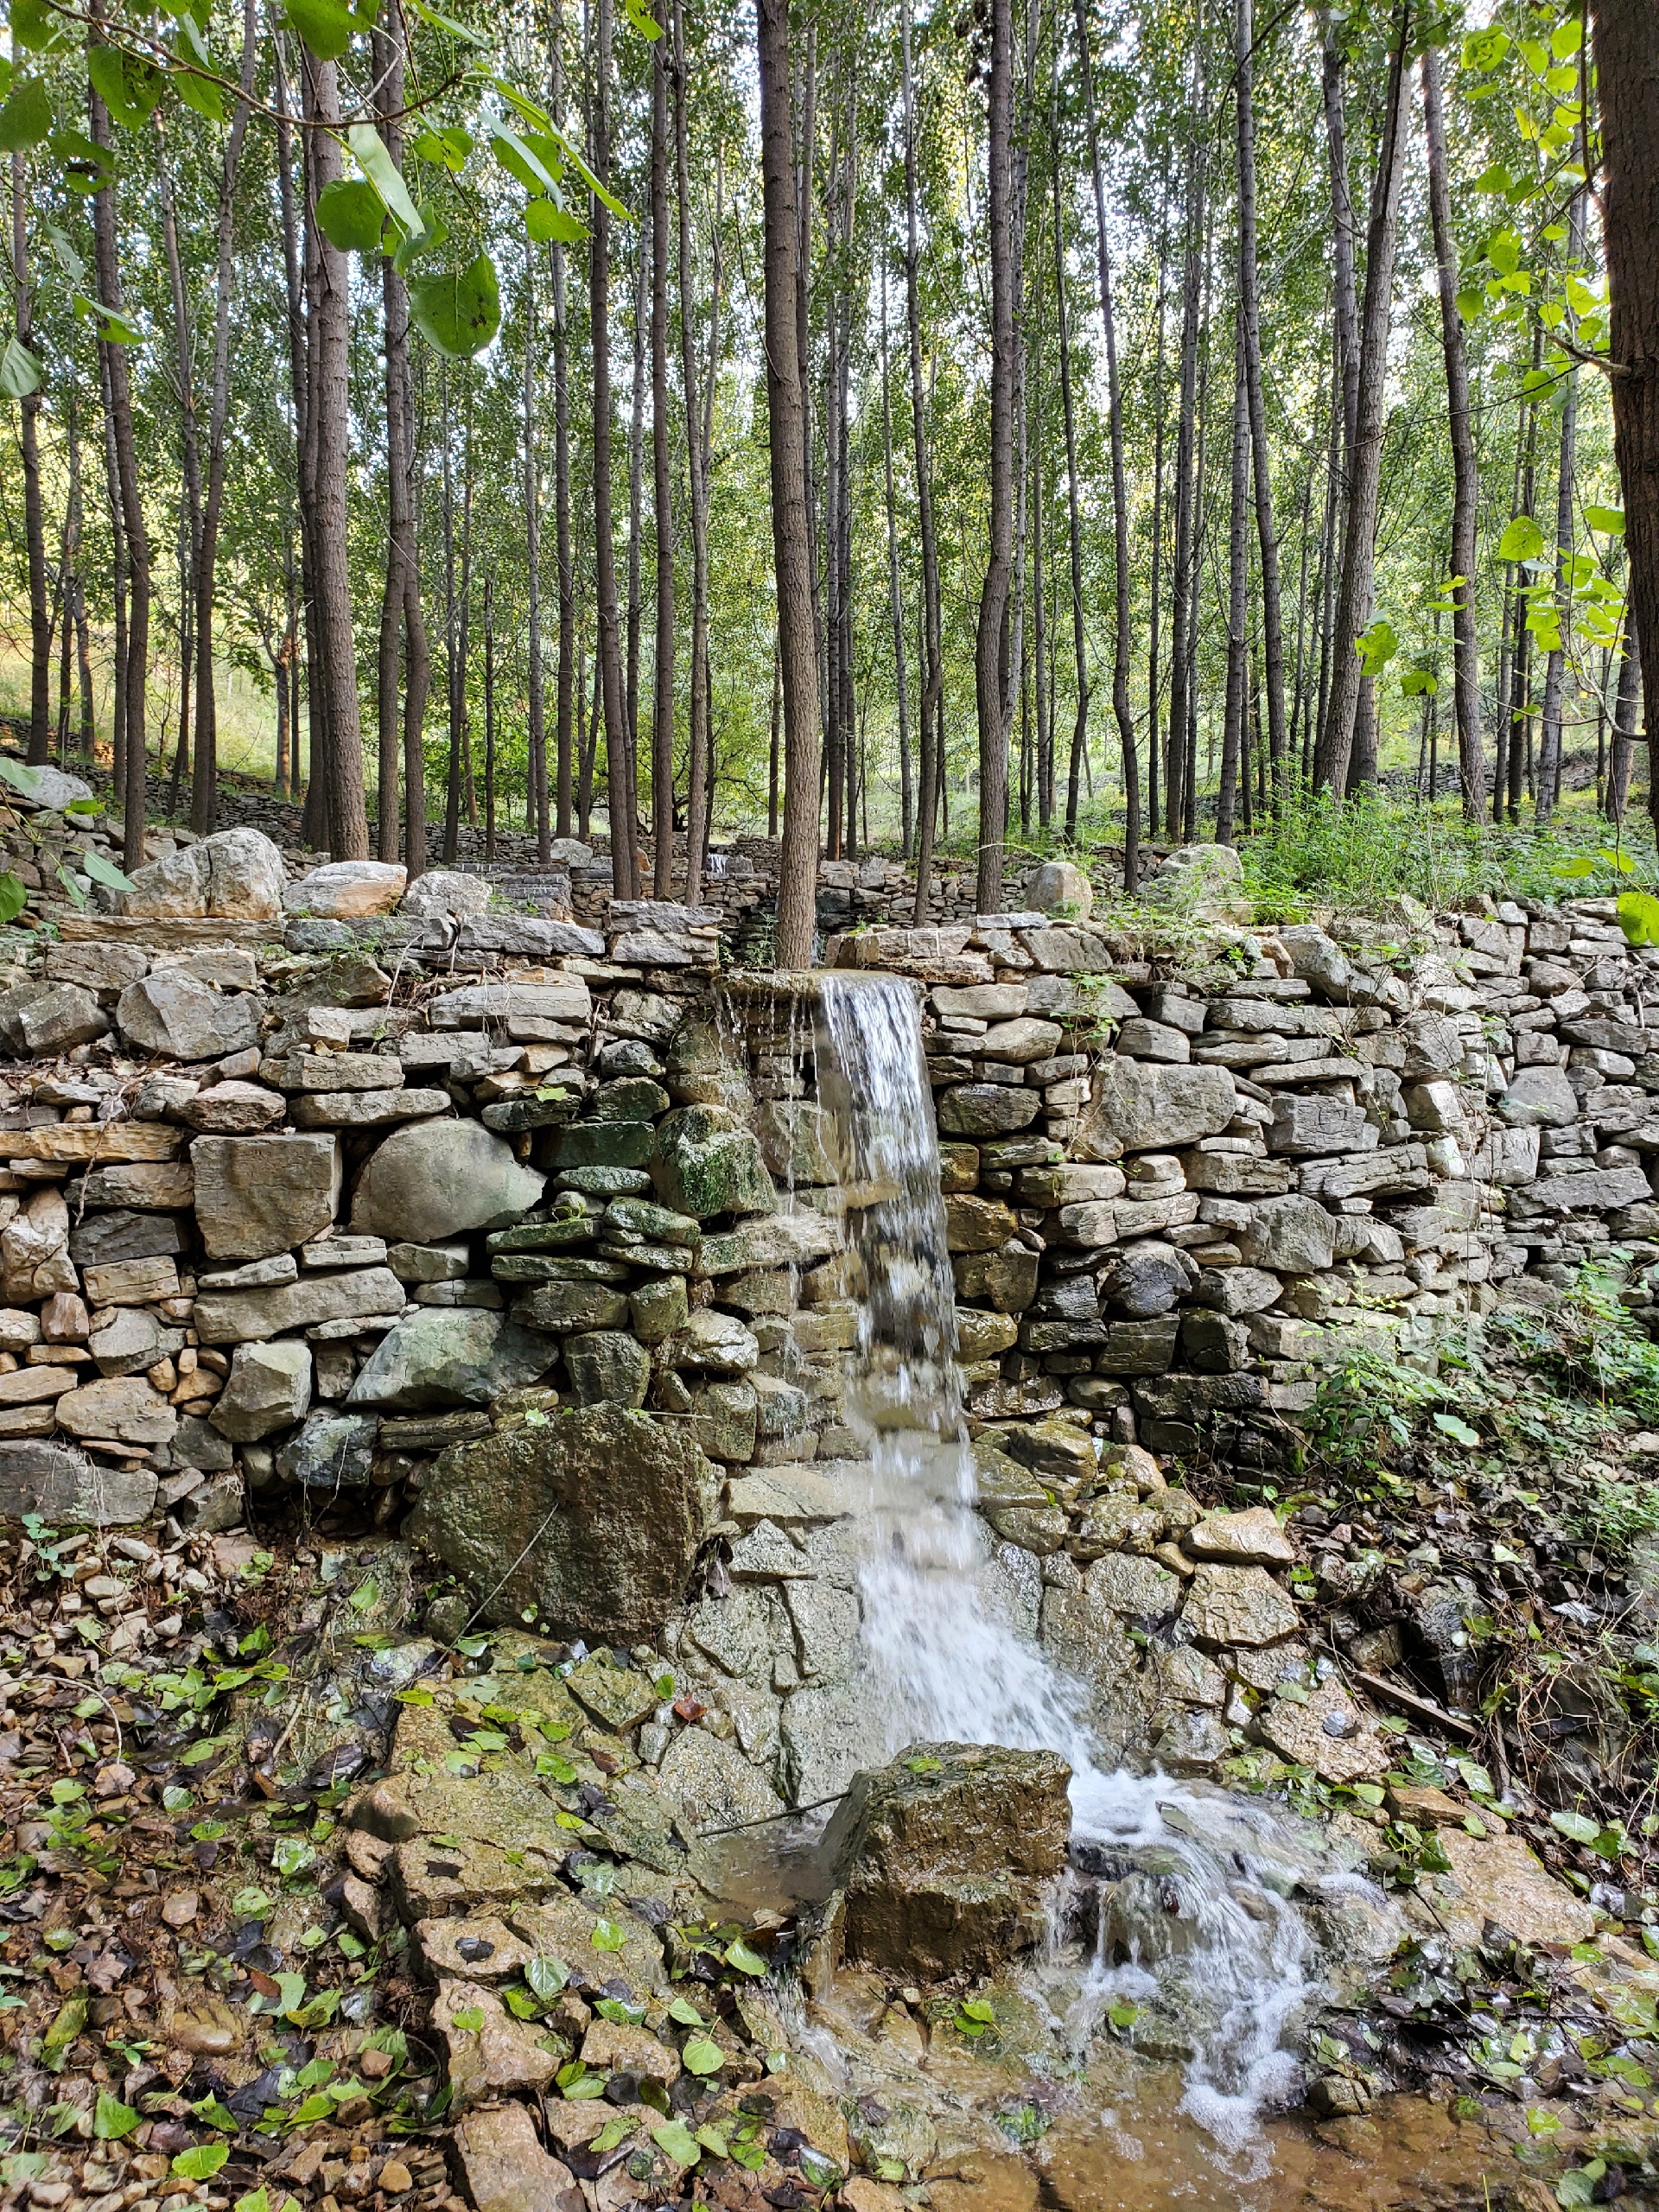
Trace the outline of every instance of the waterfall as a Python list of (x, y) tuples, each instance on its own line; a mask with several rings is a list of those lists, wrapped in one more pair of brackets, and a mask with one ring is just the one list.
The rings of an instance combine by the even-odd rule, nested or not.
[(862, 1318), (846, 1382), (847, 1418), (864, 1441), (873, 1474), (859, 1529), (863, 1650), (873, 1720), (888, 1758), (914, 1739), (950, 1739), (1058, 1751), (1072, 1764), (1073, 1858), (1080, 1880), (1106, 1877), (1097, 1899), (1102, 1939), (1067, 2025), (1079, 2045), (1096, 2031), (1109, 2005), (1159, 1997), (1179, 2012), (1187, 2044), (1185, 2107), (1226, 2150), (1249, 2145), (1262, 2107), (1294, 2097), (1301, 2071), (1287, 2041), (1320, 1996), (1316, 1944), (1289, 1891), (1346, 1888), (1292, 1824), (1257, 1802), (1210, 1787), (1100, 1768), (1085, 1721), (1085, 1694), (1007, 1624), (992, 1592), (988, 1531), (973, 1509), (974, 1471), (955, 1367), (954, 1279), (948, 1253), (938, 1142), (913, 986), (882, 972), (830, 971), (821, 977), (818, 1095), (835, 1114), (842, 1143), (850, 1281)]

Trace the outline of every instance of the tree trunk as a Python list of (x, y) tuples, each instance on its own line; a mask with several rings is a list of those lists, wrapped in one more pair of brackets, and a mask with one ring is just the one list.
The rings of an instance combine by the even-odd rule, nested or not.
[(820, 728), (810, 542), (804, 404), (796, 314), (800, 235), (796, 205), (787, 0), (757, 0), (765, 231), (764, 284), (772, 513), (785, 731), (785, 807), (774, 956), (780, 969), (796, 970), (810, 967), (813, 950), (817, 858)]
[(884, 487), (887, 542), (890, 613), (893, 640), (898, 755), (900, 789), (901, 853), (908, 860), (912, 850), (914, 825), (909, 727), (907, 661), (895, 500), (887, 308), (887, 265), (883, 258), (880, 324)]
[[(378, 855), (391, 862), (398, 857), (397, 790), (400, 749), (404, 787), (403, 854), (410, 882), (424, 870), (426, 854), (423, 728), (431, 663), (422, 604), (415, 486), (414, 413), (409, 358), (409, 313), (406, 281), (388, 255), (382, 261), (388, 499), (388, 537), (378, 667)], [(377, 31), (374, 46), (381, 137), (394, 161), (402, 163), (402, 134), (398, 114), (404, 104), (404, 55), (400, 36)]]
[(1229, 549), (1228, 639), (1224, 723), (1215, 835), (1218, 845), (1234, 842), (1236, 792), (1247, 710), (1249, 638), (1249, 504), (1251, 467), (1251, 429), (1247, 387), (1246, 344), (1242, 311), (1236, 339), (1236, 385), (1233, 412)]
[[(689, 719), (685, 900), (696, 905), (701, 898), (704, 857), (704, 812), (709, 787), (708, 693), (709, 624), (708, 503), (705, 443), (699, 416), (696, 337), (691, 312), (693, 292), (688, 138), (689, 89), (682, 0), (673, 0), (675, 152), (683, 389), (685, 408), (692, 550), (692, 623)], [(711, 397), (718, 365), (711, 359), (709, 378)]]
[(497, 827), (495, 784), (496, 751), (495, 683), (495, 644), (493, 587), (493, 571), (486, 575), (484, 597), (485, 651), (485, 744), (486, 861), (493, 864), (496, 858)]
[(1472, 429), (1465, 334), (1458, 303), (1458, 250), (1453, 235), (1438, 57), (1431, 46), (1422, 54), (1421, 73), (1432, 221), (1437, 267), (1454, 486), (1450, 559), (1454, 601), (1452, 622), (1453, 695), (1464, 813), (1471, 821), (1483, 817), (1485, 799), (1485, 766), (1480, 725), (1478, 664), (1475, 596), (1478, 476)]
[(1638, 696), (1640, 690), (1639, 656), (1627, 620), (1616, 697), (1609, 772), (1607, 811), (1615, 823), (1622, 825), (1626, 812), (1633, 747), (1637, 737)]
[(651, 323), (653, 484), (656, 570), (655, 683), (652, 734), (653, 897), (666, 901), (672, 894), (676, 601), (671, 485), (668, 361), (668, 59), (661, 38), (652, 48), (652, 147), (651, 160), (652, 295)]
[[(39, 390), (25, 394), (20, 404), (20, 443), (24, 483), (24, 512), (30, 620), (30, 710), (27, 760), (33, 765), (45, 764), (48, 757), (50, 726), (51, 632), (38, 433), (42, 399)], [(11, 159), (12, 264), (16, 342), (33, 351), (32, 296), (27, 249), (25, 156), (14, 151)]]
[(988, 233), (991, 284), (988, 556), (977, 615), (975, 661), (979, 768), (979, 837), (976, 911), (987, 913), (1001, 912), (1007, 790), (1007, 732), (1004, 714), (1004, 674), (1013, 550), (1014, 337), (1012, 246), (1010, 219), (1013, 41), (1011, 0), (990, 0), (991, 39), (988, 114)]
[(1052, 171), (1058, 333), (1067, 489), (1071, 607), (1075, 669), (1075, 708), (1069, 759), (1065, 823), (1067, 842), (1076, 843), (1090, 692), (1086, 656), (1076, 427), (1067, 293), (1067, 269), (1058, 163)]
[(444, 639), (448, 720), (448, 748), (442, 857), (446, 867), (453, 867), (458, 858), (461, 779), (461, 693), (463, 680), (460, 667), (453, 449), (454, 439), (448, 362), (442, 369), (441, 412), (442, 528), (444, 568)]
[[(575, 582), (571, 528), (567, 274), (564, 246), (555, 243), (550, 253), (554, 302), (555, 467), (556, 558), (558, 574), (558, 618), (556, 688), (556, 833), (562, 841), (571, 836), (573, 716), (575, 690)], [(544, 718), (536, 747), (537, 765), (535, 798), (539, 857), (544, 865), (550, 857)], [(533, 371), (527, 363), (534, 336), (526, 329), (526, 526), (537, 477), (531, 456), (535, 423)], [(540, 691), (539, 579), (537, 575), (533, 650), (535, 674), (533, 696)]]
[(1193, 802), (1187, 773), (1188, 734), (1195, 709), (1191, 617), (1195, 602), (1198, 505), (1195, 463), (1198, 417), (1198, 363), (1204, 267), (1206, 135), (1209, 97), (1195, 52), (1193, 105), (1197, 117), (1186, 152), (1185, 198), (1187, 230), (1184, 275), (1179, 410), (1176, 446), (1174, 544), (1171, 624), (1171, 696), (1168, 759), (1165, 782), (1166, 832), (1173, 842), (1180, 839)]
[[(1559, 642), (1548, 652), (1541, 726), (1537, 813), (1541, 823), (1547, 821), (1560, 798), (1566, 668), (1566, 642), (1571, 626), (1579, 376), (1575, 366), (1566, 373), (1557, 475), (1555, 594)], [(1584, 253), (1584, 191), (1573, 195), (1569, 216), (1567, 256), (1570, 263), (1581, 263)]]
[(1602, 214), (1611, 298), (1610, 350), (1615, 451), (1624, 493), (1631, 611), (1643, 680), (1650, 762), (1649, 806), (1659, 820), (1659, 135), (1653, 120), (1659, 109), (1659, 46), (1653, 0), (1594, 0), (1595, 42), (1605, 179)]
[(1287, 766), (1279, 548), (1274, 512), (1262, 378), (1257, 272), (1255, 143), (1253, 104), (1254, 29), (1252, 0), (1236, 0), (1235, 12), (1238, 194), (1238, 297), (1260, 558), (1263, 673), (1266, 694), (1268, 755), (1276, 804), (1284, 787)]
[(938, 569), (922, 374), (917, 168), (911, 34), (910, 0), (901, 0), (902, 73), (906, 217), (906, 308), (916, 493), (923, 569), (923, 691), (918, 721), (918, 849), (914, 921), (918, 927), (926, 922), (939, 795), (944, 779), (942, 626)]
[[(537, 362), (540, 333), (536, 305), (534, 253), (526, 250), (523, 382), (523, 486), (527, 604), (528, 697), (527, 701), (528, 813), (537, 837), (538, 861), (544, 868), (550, 861), (550, 849), (541, 607), (541, 480), (538, 457)], [(560, 577), (559, 683), (562, 713), (566, 713), (559, 756), (561, 836), (569, 836), (569, 663), (565, 634), (568, 612), (573, 614), (574, 579), (567, 581), (569, 564), (568, 444), (556, 460), (556, 469), (563, 467), (562, 489), (565, 504), (562, 517), (556, 512)], [(564, 356), (562, 305), (556, 301), (556, 379)], [(568, 423), (556, 426), (556, 436), (568, 439)]]
[[(610, 213), (602, 196), (594, 195), (590, 257), (590, 303), (593, 405), (593, 461), (598, 669), (606, 743), (613, 894), (624, 900), (638, 898), (639, 887), (629, 738), (625, 718), (613, 518), (609, 278)], [(610, 160), (609, 84), (613, 30), (613, 0), (597, 0), (592, 147), (594, 175), (601, 185), (608, 185)]]
[(313, 761), (313, 780), (323, 782), (329, 853), (335, 861), (369, 857), (350, 579), (347, 490), (350, 454), (350, 276), (348, 257), (329, 243), (315, 224), (315, 197), (342, 174), (337, 66), (307, 57), (303, 69), (308, 115), (312, 125), (308, 224), (315, 232), (315, 383), (314, 386), (317, 624), (327, 698), (324, 759)]
[[(1392, 54), (1369, 226), (1356, 430), (1334, 636), (1335, 664), (1329, 720), (1315, 756), (1314, 785), (1340, 796), (1351, 787), (1350, 770), (1357, 757), (1356, 732), (1363, 671), (1357, 641), (1371, 620), (1378, 489), (1386, 416), (1387, 354), (1400, 198), (1404, 165), (1404, 55), (1408, 17), (1403, 10)], [(1358, 765), (1374, 775), (1375, 760)]]
[(634, 292), (632, 322), (632, 376), (628, 446), (628, 517), (625, 670), (626, 761), (628, 782), (628, 808), (632, 837), (637, 841), (639, 812), (637, 783), (639, 737), (639, 673), (641, 629), (641, 561), (643, 499), (643, 434), (645, 382), (646, 302), (650, 276), (650, 232), (641, 227), (635, 232)]
[[(119, 677), (123, 699), (124, 771), (121, 785), (124, 821), (124, 865), (129, 874), (143, 862), (147, 798), (146, 700), (150, 595), (149, 549), (139, 477), (125, 351), (122, 346), (99, 340), (105, 366), (122, 529), (130, 579), (130, 599)], [(115, 187), (112, 180), (93, 196), (95, 262), (101, 303), (118, 315), (124, 305), (118, 259)], [(99, 148), (109, 148), (111, 138), (109, 115), (96, 89), (88, 86), (91, 137)]]
[[(198, 427), (194, 381), (194, 343), (179, 245), (175, 202), (164, 130), (157, 128), (156, 172), (163, 246), (174, 327), (175, 375), (179, 404), (182, 487), (178, 521), (180, 680), (179, 721), (166, 809), (168, 820), (175, 819), (182, 779), (190, 752), (193, 641), (195, 634), (194, 607), (201, 541), (202, 498)], [(158, 742), (158, 754), (165, 754), (165, 731)]]
[(1160, 632), (1165, 497), (1165, 403), (1164, 393), (1166, 332), (1166, 241), (1161, 217), (1167, 206), (1167, 181), (1161, 191), (1155, 313), (1156, 340), (1153, 395), (1154, 439), (1151, 568), (1148, 600), (1147, 725), (1147, 830), (1154, 841), (1160, 836)]

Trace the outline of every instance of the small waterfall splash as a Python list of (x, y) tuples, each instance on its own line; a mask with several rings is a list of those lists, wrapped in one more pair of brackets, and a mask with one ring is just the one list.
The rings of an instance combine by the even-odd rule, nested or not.
[(861, 1527), (863, 1638), (874, 1718), (887, 1756), (919, 1738), (1056, 1750), (1072, 1764), (1073, 1858), (1084, 1878), (1098, 1876), (1099, 1942), (1066, 2026), (1081, 2050), (1113, 2004), (1158, 1995), (1179, 2021), (1189, 2111), (1227, 2151), (1249, 2145), (1262, 2107), (1294, 2096), (1300, 2070), (1286, 2042), (1319, 1995), (1315, 1942), (1288, 1892), (1331, 1878), (1290, 1825), (1261, 1805), (1220, 1789), (1099, 1768), (1084, 1718), (1085, 1695), (1007, 1624), (992, 1592), (986, 1529), (972, 1508), (976, 1481), (955, 1370), (954, 1281), (947, 1248), (938, 1152), (913, 987), (892, 974), (830, 971), (822, 977), (817, 1089), (841, 1131), (852, 1292), (861, 1302), (861, 1340), (846, 1382), (847, 1419), (863, 1437), (874, 1474)]

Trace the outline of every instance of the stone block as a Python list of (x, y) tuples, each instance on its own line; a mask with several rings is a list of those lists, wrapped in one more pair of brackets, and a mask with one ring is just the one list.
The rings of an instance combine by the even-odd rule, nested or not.
[(1334, 1253), (1332, 1217), (1316, 1200), (1296, 1193), (1262, 1200), (1254, 1206), (1249, 1226), (1238, 1233), (1239, 1248), (1246, 1265), (1282, 1274), (1296, 1274), (1323, 1271), (1332, 1267)]
[(124, 1035), (137, 1050), (188, 1063), (219, 1058), (257, 1044), (263, 1002), (255, 994), (223, 995), (181, 969), (164, 969), (126, 986), (118, 1001), (117, 1020)]
[(405, 1303), (404, 1287), (387, 1268), (332, 1272), (260, 1290), (199, 1294), (192, 1318), (202, 1342), (210, 1344), (238, 1344), (333, 1321), (398, 1314)]
[(510, 1144), (471, 1121), (426, 1121), (400, 1128), (379, 1144), (359, 1178), (352, 1208), (352, 1228), (360, 1232), (429, 1245), (474, 1230), (503, 1226), (534, 1207), (544, 1186), (544, 1176), (519, 1164)]
[(62, 1052), (105, 1034), (110, 1021), (89, 991), (70, 982), (28, 982), (0, 993), (0, 1042), (12, 1057), (22, 1058)]
[(340, 1162), (337, 1140), (324, 1135), (280, 1135), (198, 1137), (192, 1148), (197, 1224), (207, 1252), (213, 1258), (257, 1260), (318, 1236), (333, 1223), (340, 1193)]
[(961, 1084), (944, 1090), (938, 1101), (938, 1127), (947, 1135), (973, 1138), (994, 1137), (1028, 1128), (1042, 1109), (1041, 1096), (1035, 1090), (996, 1084)]
[[(1084, 1157), (1116, 1156), (1118, 1151), (1166, 1150), (1224, 1130), (1236, 1109), (1236, 1093), (1231, 1072), (1224, 1068), (1172, 1065), (1115, 1058), (1102, 1064), (1077, 1147)], [(1103, 1144), (1113, 1148), (1103, 1154)]]
[(310, 1403), (313, 1363), (310, 1348), (301, 1340), (287, 1339), (271, 1343), (245, 1343), (236, 1346), (230, 1376), (209, 1418), (213, 1427), (235, 1442), (253, 1442), (302, 1419)]
[(157, 1484), (154, 1471), (147, 1467), (116, 1468), (94, 1462), (79, 1451), (60, 1443), (13, 1440), (0, 1442), (0, 1517), (14, 1519), (35, 1513), (52, 1525), (131, 1526), (146, 1521), (154, 1509)]
[(1376, 1124), (1368, 1120), (1363, 1107), (1332, 1096), (1315, 1094), (1276, 1097), (1268, 1141), (1273, 1153), (1304, 1156), (1361, 1154), (1376, 1148), (1380, 1134)]

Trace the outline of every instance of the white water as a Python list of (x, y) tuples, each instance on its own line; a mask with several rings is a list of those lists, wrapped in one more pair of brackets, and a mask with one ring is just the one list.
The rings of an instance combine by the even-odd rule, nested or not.
[(1167, 1778), (1099, 1768), (1084, 1719), (1084, 1694), (1007, 1625), (987, 1594), (987, 1533), (971, 1507), (975, 1479), (954, 1374), (954, 1283), (946, 1246), (938, 1151), (912, 988), (896, 976), (839, 971), (823, 976), (818, 1058), (819, 1096), (836, 1112), (849, 1195), (849, 1236), (861, 1312), (861, 1343), (847, 1382), (848, 1420), (865, 1438), (874, 1478), (863, 1517), (862, 1630), (872, 1701), (889, 1757), (912, 1741), (947, 1739), (1058, 1751), (1072, 1765), (1073, 1859), (1112, 1875), (1143, 1864), (1157, 1872), (1101, 1890), (1103, 1942), (1067, 2028), (1081, 2048), (1115, 2001), (1173, 2003), (1190, 2035), (1185, 2106), (1228, 2152), (1247, 2149), (1263, 2107), (1293, 2099), (1301, 2075), (1287, 2041), (1319, 1994), (1316, 1945), (1287, 1890), (1320, 1880), (1322, 1869), (1291, 1825), (1253, 1801)]

